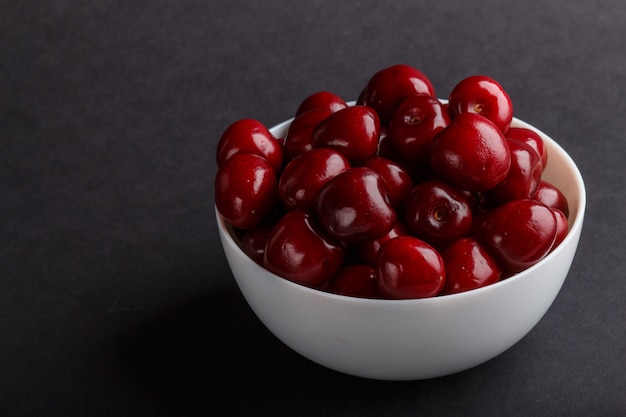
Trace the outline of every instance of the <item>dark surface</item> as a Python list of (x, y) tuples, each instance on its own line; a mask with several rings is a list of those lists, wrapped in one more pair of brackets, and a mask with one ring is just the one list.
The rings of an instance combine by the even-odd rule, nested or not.
[[(0, 416), (184, 416), (188, 415), (331, 416), (617, 416), (626, 414), (625, 296), (626, 176), (626, 7), (622, 1), (429, 2), (249, 1), (0, 1)], [(234, 282), (218, 240), (213, 211), (214, 152), (219, 135), (231, 122), (244, 117), (256, 118), (270, 126), (291, 116), (302, 97), (325, 88), (353, 100), (374, 71), (396, 63), (409, 63), (427, 74), (443, 98), (460, 78), (480, 72), (500, 81), (513, 99), (517, 116), (539, 127), (561, 143), (579, 165), (587, 184), (588, 208), (579, 250), (563, 289), (543, 320), (518, 344), (494, 360), (466, 372), (433, 380), (396, 383), (365, 380), (329, 371), (293, 353), (263, 327), (245, 303)]]

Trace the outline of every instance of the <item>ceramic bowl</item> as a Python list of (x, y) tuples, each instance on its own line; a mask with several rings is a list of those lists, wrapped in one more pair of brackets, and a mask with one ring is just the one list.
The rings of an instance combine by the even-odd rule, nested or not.
[[(486, 287), (462, 293), (423, 299), (399, 300), (362, 299), (337, 295), (305, 287), (268, 272), (245, 255), (230, 227), (216, 210), (217, 225), (225, 253), (233, 275), (243, 295), (256, 315), (273, 334), (296, 352), (319, 364), (339, 372), (366, 378), (385, 380), (413, 380), (439, 377), (469, 369), (498, 356), (522, 339), (543, 317), (557, 296), (568, 274), (580, 239), (586, 203), (586, 197), (583, 179), (575, 163), (562, 147), (544, 133), (522, 121), (514, 119), (513, 126), (527, 127), (538, 132), (544, 140), (550, 156), (543, 178), (560, 188), (568, 200), (570, 209), (568, 237), (545, 258), (525, 271)], [(282, 137), (291, 121), (286, 121), (270, 129), (276, 137)]]

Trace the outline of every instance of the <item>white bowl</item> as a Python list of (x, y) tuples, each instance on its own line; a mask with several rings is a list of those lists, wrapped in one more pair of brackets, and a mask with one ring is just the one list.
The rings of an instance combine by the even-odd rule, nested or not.
[[(534, 129), (544, 140), (549, 153), (549, 160), (543, 178), (560, 188), (567, 198), (570, 207), (569, 234), (558, 248), (537, 264), (512, 277), (486, 287), (458, 294), (415, 300), (379, 300), (354, 298), (332, 294), (302, 286), (272, 274), (255, 263), (242, 252), (231, 229), (216, 210), (218, 229), (225, 253), (234, 277), (245, 298), (257, 316), (273, 334), (295, 351), (314, 362), (343, 373), (361, 377), (384, 380), (415, 380), (443, 376), (472, 368), (501, 354), (520, 340), (539, 322), (556, 298), (569, 271), (580, 238), (586, 203), (584, 182), (578, 168), (568, 154), (545, 133), (515, 118), (512, 125)], [(272, 128), (272, 134), (282, 137), (291, 121), (286, 121)]]

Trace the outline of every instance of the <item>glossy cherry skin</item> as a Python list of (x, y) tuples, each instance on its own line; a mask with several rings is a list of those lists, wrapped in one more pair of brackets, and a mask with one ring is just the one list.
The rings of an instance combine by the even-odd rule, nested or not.
[(375, 156), (380, 156), (388, 159), (396, 161), (397, 157), (392, 147), (392, 144), (388, 134), (388, 126), (381, 125), (378, 144), (378, 148)]
[(394, 154), (400, 159), (418, 167), (427, 165), (431, 144), (435, 136), (450, 123), (450, 116), (440, 101), (434, 97), (422, 94), (413, 94), (402, 100), (393, 112), (389, 125), (388, 134)]
[(511, 165), (505, 178), (492, 189), (488, 192), (491, 198), (498, 203), (502, 203), (520, 199), (533, 198), (535, 195), (539, 186), (543, 169), (540, 157), (534, 149), (527, 143), (511, 139), (507, 139), (507, 143), (509, 147), (511, 155)]
[(520, 127), (510, 127), (505, 135), (506, 138), (520, 141), (526, 143), (534, 149), (540, 157), (544, 171), (548, 161), (548, 152), (543, 140), (539, 134), (532, 130)]
[(404, 213), (404, 222), (411, 232), (418, 237), (437, 247), (450, 242), (468, 233), (472, 225), (472, 216), (471, 203), (465, 193), (442, 181), (431, 180), (420, 183), (413, 188), (405, 204)]
[(316, 128), (313, 134), (313, 147), (327, 147), (335, 149), (344, 154), (351, 164), (358, 165), (376, 154), (378, 147), (378, 140), (380, 132), (380, 123), (377, 115), (372, 108), (364, 106), (351, 106), (335, 112), (322, 121)]
[(511, 99), (501, 85), (492, 78), (482, 75), (476, 75), (465, 78), (458, 83), (452, 90), (449, 97), (449, 111), (453, 118), (460, 114), (468, 112), (482, 115), (494, 123), (503, 133), (507, 131), (511, 124), (513, 116), (513, 105)]
[(509, 272), (519, 272), (533, 265), (545, 257), (552, 247), (556, 238), (557, 228), (557, 222), (552, 209), (532, 199), (512, 201), (499, 206), (488, 213), (482, 218), (481, 224), (476, 227), (476, 237), (498, 260), (503, 268)]
[(241, 153), (234, 155), (224, 162), (218, 170), (215, 180), (215, 202), (218, 210), (225, 220), (235, 227), (242, 229), (249, 229), (257, 227), (263, 223), (275, 209), (278, 195), (277, 178), (273, 168), (266, 159), (258, 155)]
[(262, 266), (266, 246), (270, 231), (272, 226), (264, 225), (259, 227), (245, 231), (245, 232), (241, 240), (241, 247), (244, 253), (250, 257), (253, 261)]
[(380, 70), (371, 77), (360, 95), (360, 99), (362, 103), (373, 108), (378, 114), (382, 124), (386, 125), (390, 122), (393, 112), (400, 102), (409, 95), (418, 94), (425, 94), (429, 96), (436, 97), (434, 88), (431, 82), (422, 72), (415, 68), (404, 64), (398, 64)]
[(413, 180), (409, 172), (400, 165), (389, 159), (378, 156), (366, 160), (363, 166), (370, 168), (379, 174), (386, 184), (388, 197), (391, 204), (394, 208), (400, 207), (412, 189), (413, 187)]
[(306, 97), (299, 105), (296, 111), (296, 116), (311, 110), (326, 110), (331, 112), (335, 112), (348, 106), (346, 102), (341, 97), (334, 93), (329, 91), (318, 91)]
[(561, 190), (552, 184), (544, 180), (541, 180), (534, 198), (538, 201), (546, 205), (551, 208), (560, 210), (566, 217), (569, 217), (569, 205), (567, 199)]
[(467, 112), (458, 115), (451, 122), (434, 140), (431, 150), (430, 161), (433, 170), (447, 181), (463, 189), (474, 192), (486, 191), (494, 187), (506, 177), (511, 163), (511, 154), (505, 138), (501, 131), (490, 121), (481, 115)]
[(396, 221), (396, 222), (388, 233), (378, 238), (370, 239), (359, 242), (354, 245), (356, 253), (361, 261), (370, 265), (375, 266), (377, 265), (378, 252), (380, 248), (386, 241), (398, 236), (410, 235), (409, 229), (400, 221)]
[(268, 270), (291, 281), (313, 288), (318, 287), (327, 282), (338, 273), (343, 264), (344, 254), (344, 249), (340, 242), (335, 241), (319, 232), (311, 214), (302, 210), (294, 210), (285, 214), (276, 224), (269, 235), (264, 256), (263, 266)]
[(311, 110), (300, 114), (295, 117), (289, 126), (283, 142), (283, 158), (286, 164), (295, 157), (310, 151), (313, 147), (313, 132), (322, 120), (329, 116), (332, 112), (328, 110), (319, 110)]
[(378, 286), (378, 279), (375, 268), (366, 264), (345, 265), (330, 283), (329, 291), (336, 294), (354, 297), (375, 299), (382, 298)]
[(216, 150), (216, 158), (218, 167), (221, 167), (223, 163), (233, 155), (241, 153), (249, 153), (261, 156), (267, 160), (277, 173), (281, 171), (283, 162), (282, 149), (280, 144), (267, 128), (260, 121), (252, 119), (241, 119), (231, 124), (223, 133), (218, 142)]
[(334, 238), (347, 242), (356, 242), (380, 237), (386, 234), (393, 226), (396, 220), (396, 213), (392, 207), (388, 198), (386, 186), (382, 178), (372, 169), (365, 167), (354, 167), (330, 179), (319, 192), (316, 205), (316, 212), (321, 226)]
[(317, 148), (296, 157), (286, 165), (278, 181), (279, 198), (286, 208), (291, 210), (295, 209), (314, 210), (317, 196), (324, 184), (337, 175), (348, 170), (350, 165), (346, 158), (338, 151), (328, 148)]
[(383, 244), (379, 251), (377, 271), (380, 291), (386, 298), (397, 299), (408, 299), (432, 297), (440, 293), (445, 283), (445, 272), (443, 260), (438, 252), (427, 243), (413, 236), (400, 236), (389, 240)]
[(475, 239), (471, 237), (463, 237), (453, 242), (442, 251), (441, 255), (444, 262), (446, 274), (446, 279), (442, 294), (453, 294), (468, 291), (489, 285), (499, 281), (502, 273), (499, 264), (491, 254)]

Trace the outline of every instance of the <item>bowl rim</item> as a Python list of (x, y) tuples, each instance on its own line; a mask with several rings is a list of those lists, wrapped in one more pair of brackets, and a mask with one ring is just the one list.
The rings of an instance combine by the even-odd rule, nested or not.
[[(232, 246), (244, 259), (240, 262), (247, 262), (251, 268), (258, 270), (269, 279), (277, 281), (277, 284), (284, 285), (320, 297), (359, 304), (406, 305), (437, 303), (447, 300), (459, 300), (472, 297), (478, 294), (495, 291), (522, 279), (555, 257), (570, 244), (571, 240), (576, 239), (582, 228), (586, 205), (586, 190), (584, 180), (576, 163), (560, 144), (536, 127), (513, 116), (512, 126), (528, 128), (535, 131), (546, 141), (550, 143), (550, 147), (559, 152), (573, 174), (573, 178), (578, 195), (578, 202), (577, 209), (568, 216), (573, 219), (569, 225), (569, 232), (563, 241), (539, 262), (520, 272), (487, 286), (458, 293), (433, 296), (424, 298), (404, 299), (385, 299), (358, 297), (337, 294), (303, 285), (289, 280), (271, 272), (255, 262), (242, 251), (239, 240), (235, 236), (234, 229), (224, 218), (214, 206), (217, 223), (227, 243)], [(290, 124), (294, 118), (290, 118), (269, 128), (270, 132), (274, 133)], [(355, 102), (348, 102), (350, 106)]]

